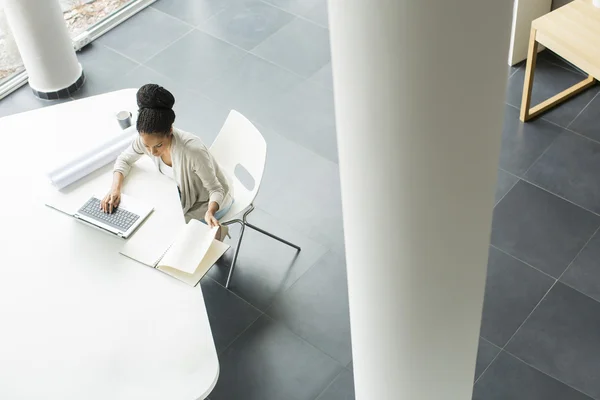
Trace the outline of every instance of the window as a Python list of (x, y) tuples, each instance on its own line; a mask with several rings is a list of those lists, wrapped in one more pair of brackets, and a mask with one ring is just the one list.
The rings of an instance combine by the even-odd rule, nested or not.
[[(59, 0), (63, 13), (64, 19), (72, 39), (77, 40), (78, 36), (87, 31), (92, 40), (114, 27), (128, 18), (154, 2), (156, 0)], [(26, 82), (26, 78), (23, 73), (24, 67), (16, 44), (13, 37), (0, 0), (0, 99)]]

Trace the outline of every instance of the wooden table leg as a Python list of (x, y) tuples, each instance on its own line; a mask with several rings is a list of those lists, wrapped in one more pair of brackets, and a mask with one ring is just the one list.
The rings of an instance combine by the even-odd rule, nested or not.
[(596, 84), (596, 80), (593, 76), (589, 75), (586, 79), (572, 86), (547, 100), (532, 108), (528, 112), (528, 119), (534, 118), (541, 114), (558, 105), (564, 102), (592, 86)]
[(532, 28), (530, 38), (523, 90), (522, 103), (520, 113), (520, 120), (526, 122), (536, 117), (554, 107), (566, 101), (576, 95), (584, 91), (597, 83), (595, 79), (591, 74), (587, 78), (547, 100), (544, 101), (532, 108), (531, 105), (531, 99), (534, 77), (534, 72), (537, 60), (537, 55), (538, 43), (536, 40), (536, 30)]
[(531, 30), (528, 50), (528, 54), (526, 66), (524, 83), (520, 116), (521, 121), (525, 122), (532, 118), (530, 114), (531, 97), (534, 78), (534, 72), (537, 60), (537, 54), (538, 44), (536, 40), (536, 30), (532, 28)]

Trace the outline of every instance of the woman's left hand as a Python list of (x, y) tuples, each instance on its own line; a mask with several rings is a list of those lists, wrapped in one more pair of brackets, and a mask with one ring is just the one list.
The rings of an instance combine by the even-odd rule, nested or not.
[(204, 219), (208, 226), (212, 228), (220, 225), (219, 221), (217, 220), (212, 212), (208, 211), (207, 211)]

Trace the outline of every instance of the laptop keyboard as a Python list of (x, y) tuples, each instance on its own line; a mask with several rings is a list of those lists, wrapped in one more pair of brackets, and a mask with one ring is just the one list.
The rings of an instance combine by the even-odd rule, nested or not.
[(139, 219), (139, 216), (128, 211), (118, 208), (114, 209), (111, 214), (103, 212), (100, 207), (101, 201), (98, 199), (93, 197), (86, 202), (86, 204), (77, 212), (97, 220), (105, 224), (125, 232)]

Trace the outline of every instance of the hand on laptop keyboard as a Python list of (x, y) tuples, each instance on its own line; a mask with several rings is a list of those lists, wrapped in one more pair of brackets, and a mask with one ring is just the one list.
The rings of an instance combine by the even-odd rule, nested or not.
[(103, 212), (111, 214), (119, 205), (121, 198), (121, 194), (120, 190), (116, 189), (112, 189), (103, 199), (100, 204), (100, 208)]
[(124, 232), (128, 230), (137, 220), (139, 216), (133, 213), (120, 208), (113, 208), (110, 213), (102, 211), (100, 205), (101, 203), (99, 199), (93, 197), (86, 202), (86, 204), (77, 212), (80, 214), (85, 215), (105, 224), (121, 230)]

